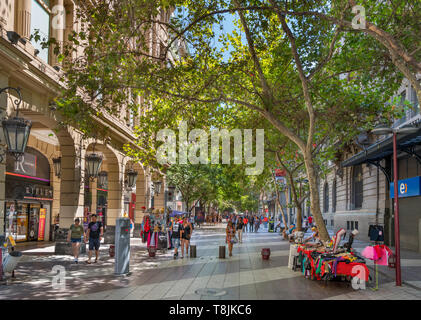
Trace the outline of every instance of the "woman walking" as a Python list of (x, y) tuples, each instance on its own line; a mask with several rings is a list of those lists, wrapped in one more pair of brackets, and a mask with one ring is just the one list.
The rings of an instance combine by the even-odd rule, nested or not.
[(238, 233), (238, 239), (239, 243), (242, 243), (242, 235), (244, 226), (244, 222), (242, 217), (239, 217), (239, 219), (236, 225), (236, 229)]
[(230, 221), (229, 220), (226, 230), (226, 242), (228, 245), (229, 254), (230, 258), (232, 256), (232, 252), (233, 246), (235, 239), (235, 235), (236, 233), (235, 228), (232, 222)]
[(184, 258), (184, 247), (186, 250), (186, 254), (188, 257), (188, 253), (191, 236), (193, 229), (190, 222), (188, 221), (187, 217), (184, 217), (182, 226), (181, 231), (181, 240), (182, 238), (181, 247), (181, 258)]
[(72, 246), (72, 250), (74, 257), (74, 261), (77, 265), (78, 263), (78, 258), (80, 250), (80, 246), (82, 239), (83, 234), (84, 236), (84, 230), (82, 226), (81, 224), (80, 226), (80, 220), (81, 219), (77, 218), (74, 220), (74, 224), (71, 225), (68, 234), (68, 242), (71, 242)]

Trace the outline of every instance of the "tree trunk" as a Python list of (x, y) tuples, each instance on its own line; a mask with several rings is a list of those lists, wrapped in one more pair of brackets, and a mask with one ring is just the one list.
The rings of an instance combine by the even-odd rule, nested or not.
[(284, 167), (285, 171), (286, 170), (291, 188), (293, 199), (296, 209), (296, 220), (297, 220), (296, 224), (296, 228), (298, 231), (302, 231), (302, 212), (300, 203), (297, 196), (296, 188), (294, 182), (293, 175)]
[(304, 152), (304, 161), (307, 173), (307, 177), (309, 181), (311, 208), (312, 214), (314, 218), (316, 225), (318, 229), (321, 240), (327, 243), (330, 239), (320, 208), (320, 204), (319, 193), (316, 174), (314, 168), (314, 163), (312, 157), (311, 152)]

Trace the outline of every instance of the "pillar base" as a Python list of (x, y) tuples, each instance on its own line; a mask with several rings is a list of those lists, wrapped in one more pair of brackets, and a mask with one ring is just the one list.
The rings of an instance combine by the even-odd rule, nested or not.
[[(55, 236), (55, 249), (54, 254), (59, 255), (73, 255), (72, 249), (72, 245), (71, 243), (67, 241), (67, 237), (69, 230), (68, 228), (60, 228), (56, 231)], [(86, 244), (82, 241), (80, 248), (80, 254), (82, 254), (86, 253)]]
[(139, 238), (141, 237), (140, 232), (141, 234), (141, 224), (136, 224), (135, 222), (133, 234), (133, 238)]
[(106, 230), (104, 233), (104, 244), (115, 244), (115, 226), (112, 226), (108, 225), (107, 227), (106, 225)]

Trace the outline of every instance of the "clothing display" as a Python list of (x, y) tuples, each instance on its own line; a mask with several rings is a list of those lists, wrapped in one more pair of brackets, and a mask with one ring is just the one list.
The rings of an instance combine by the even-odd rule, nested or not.
[[(331, 249), (322, 246), (314, 247), (298, 244), (297, 250), (298, 256), (298, 260), (300, 263), (303, 275), (309, 277), (319, 280), (330, 280), (336, 277), (341, 276), (354, 277), (356, 276), (363, 280), (368, 281), (369, 277), (369, 270), (366, 265), (365, 260), (352, 251), (348, 252), (341, 247), (336, 247), (337, 252), (336, 253)], [(341, 231), (338, 238), (339, 239), (342, 233)]]
[(369, 228), (368, 235), (370, 239), (370, 241), (381, 242), (385, 241), (384, 240), (384, 230), (383, 226), (377, 225), (370, 225)]
[(393, 254), (390, 248), (384, 245), (377, 245), (373, 246), (368, 246), (362, 251), (362, 255), (366, 258), (370, 260), (373, 260), (378, 265), (388, 266), (388, 261), (389, 257)]

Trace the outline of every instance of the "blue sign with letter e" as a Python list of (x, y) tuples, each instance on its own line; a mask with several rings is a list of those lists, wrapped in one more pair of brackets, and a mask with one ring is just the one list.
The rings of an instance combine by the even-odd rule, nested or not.
[[(411, 178), (398, 181), (398, 198), (417, 196), (421, 195), (421, 176)], [(390, 198), (394, 198), (394, 182), (390, 183)]]

